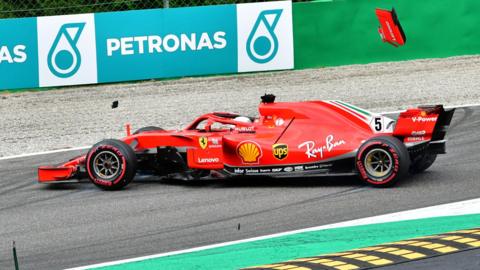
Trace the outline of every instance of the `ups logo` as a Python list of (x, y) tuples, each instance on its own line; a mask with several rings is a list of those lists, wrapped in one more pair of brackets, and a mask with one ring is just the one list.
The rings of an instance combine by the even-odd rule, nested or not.
[(288, 155), (288, 146), (285, 144), (276, 144), (272, 146), (273, 148), (273, 155), (276, 159), (281, 160), (285, 159)]

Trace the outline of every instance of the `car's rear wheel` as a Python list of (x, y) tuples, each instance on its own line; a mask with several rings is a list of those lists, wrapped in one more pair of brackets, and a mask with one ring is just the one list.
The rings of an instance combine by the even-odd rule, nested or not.
[(137, 159), (133, 149), (122, 141), (111, 139), (104, 140), (96, 144), (91, 148), (86, 157), (86, 168), (89, 179), (97, 186), (106, 190), (117, 190), (122, 188), (131, 182), (136, 173)]
[(410, 160), (408, 152), (404, 144), (398, 138), (387, 136), (380, 136), (371, 139), (364, 143), (359, 150), (356, 159), (356, 165), (361, 179), (366, 183), (372, 186), (379, 187), (388, 187), (392, 186), (405, 176), (407, 175), (410, 165)]
[(137, 130), (132, 134), (134, 135), (139, 134), (144, 132), (153, 131), (161, 131), (165, 130), (159, 127), (153, 126), (146, 126), (148, 127), (144, 127)]
[(412, 163), (410, 170), (411, 173), (419, 173), (423, 172), (433, 165), (434, 161), (435, 162), (437, 155), (435, 154), (425, 154), (419, 159)]

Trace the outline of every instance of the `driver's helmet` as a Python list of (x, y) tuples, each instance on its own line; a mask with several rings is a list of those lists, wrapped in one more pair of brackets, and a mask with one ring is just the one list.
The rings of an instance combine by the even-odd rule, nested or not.
[(239, 117), (235, 117), (234, 120), (239, 122), (248, 123), (252, 123), (251, 119), (245, 116), (237, 116)]

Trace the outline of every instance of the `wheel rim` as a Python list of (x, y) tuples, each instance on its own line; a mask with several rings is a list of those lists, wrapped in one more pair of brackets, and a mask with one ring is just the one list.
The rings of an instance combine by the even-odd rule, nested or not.
[(374, 178), (381, 180), (390, 174), (393, 168), (393, 161), (392, 157), (390, 153), (383, 149), (377, 149), (379, 148), (370, 150), (366, 155), (364, 161), (366, 172)]
[(120, 171), (120, 161), (117, 155), (109, 151), (103, 151), (95, 156), (93, 163), (93, 168), (96, 175), (102, 179), (109, 180), (117, 176)]

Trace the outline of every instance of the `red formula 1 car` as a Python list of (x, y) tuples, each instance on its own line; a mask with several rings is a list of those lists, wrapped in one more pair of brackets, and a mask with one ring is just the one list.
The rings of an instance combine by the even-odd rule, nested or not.
[(110, 139), (97, 143), (84, 155), (73, 159), (57, 167), (40, 167), (38, 171), (39, 182), (47, 183), (87, 177), (96, 185), (105, 189), (119, 189), (131, 182), (137, 172), (149, 173), (163, 177), (186, 180), (210, 178), (220, 178), (242, 175), (261, 175), (273, 177), (334, 176), (357, 175), (366, 183), (379, 187), (391, 186), (410, 172), (420, 172), (428, 168), (435, 161), (436, 155), (445, 153), (445, 134), (454, 113), (454, 109), (446, 110), (441, 105), (420, 107), (402, 112), (396, 121), (384, 116), (366, 111), (349, 104), (337, 101), (276, 102), (274, 95), (264, 95), (259, 106), (259, 116), (254, 118), (223, 112), (215, 112), (200, 116), (183, 130), (165, 130), (155, 127), (145, 127), (120, 140)]

